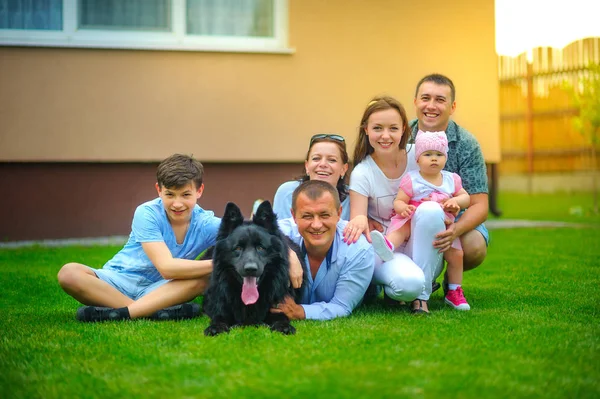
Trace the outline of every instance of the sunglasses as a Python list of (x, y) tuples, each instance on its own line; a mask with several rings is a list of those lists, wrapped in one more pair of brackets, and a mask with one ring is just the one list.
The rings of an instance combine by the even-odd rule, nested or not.
[(344, 143), (345, 143), (345, 140), (343, 136), (335, 134), (316, 134), (311, 137), (310, 141), (309, 146), (312, 145), (315, 140), (325, 139), (329, 139)]

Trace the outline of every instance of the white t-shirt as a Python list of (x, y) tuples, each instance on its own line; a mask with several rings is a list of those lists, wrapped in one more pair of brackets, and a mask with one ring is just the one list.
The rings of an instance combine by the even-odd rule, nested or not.
[(402, 177), (408, 172), (414, 170), (418, 170), (418, 166), (415, 159), (414, 146), (409, 144), (407, 154), (407, 165), (401, 176), (395, 179), (388, 179), (369, 154), (365, 159), (355, 166), (351, 174), (349, 189), (368, 198), (368, 217), (377, 221), (383, 225), (385, 232), (389, 226), (390, 220), (394, 213), (393, 202), (397, 194)]

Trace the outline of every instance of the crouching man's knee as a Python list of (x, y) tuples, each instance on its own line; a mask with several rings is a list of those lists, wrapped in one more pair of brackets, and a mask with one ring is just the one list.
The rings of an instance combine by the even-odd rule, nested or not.
[(470, 270), (475, 268), (482, 264), (487, 254), (487, 247), (483, 246), (483, 247), (476, 248), (472, 251), (468, 253), (464, 252), (463, 270)]
[(468, 270), (473, 269), (480, 265), (484, 260), (487, 254), (487, 247), (486, 242), (481, 233), (475, 230), (473, 230), (461, 236), (461, 242), (464, 254), (463, 257), (464, 270)]

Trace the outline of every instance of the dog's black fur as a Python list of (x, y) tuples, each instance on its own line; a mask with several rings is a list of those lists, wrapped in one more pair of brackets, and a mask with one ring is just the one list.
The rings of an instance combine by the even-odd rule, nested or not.
[[(213, 270), (208, 288), (204, 297), (204, 311), (211, 319), (211, 324), (204, 331), (205, 335), (212, 336), (229, 331), (230, 327), (242, 325), (259, 325), (265, 323), (274, 331), (278, 331), (284, 334), (294, 334), (295, 330), (285, 313), (270, 313), (270, 308), (283, 301), (285, 296), (290, 295), (298, 302), (301, 289), (294, 290), (290, 285), (288, 247), (296, 251), (304, 269), (304, 281), (306, 281), (307, 269), (298, 247), (283, 235), (277, 226), (277, 219), (269, 202), (265, 200), (258, 208), (251, 222), (244, 220), (240, 210), (234, 203), (228, 203), (222, 220), (213, 254)], [(241, 300), (243, 281), (246, 276), (256, 277), (259, 297), (255, 303), (247, 305)]]

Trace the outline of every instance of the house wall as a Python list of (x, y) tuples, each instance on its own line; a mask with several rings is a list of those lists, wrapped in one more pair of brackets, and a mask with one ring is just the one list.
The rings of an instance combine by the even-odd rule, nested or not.
[(289, 0), (289, 37), (293, 55), (55, 48), (0, 47), (0, 124), (0, 161), (157, 161), (175, 152), (190, 152), (203, 161), (262, 162), (300, 161), (304, 155), (308, 138), (316, 132), (335, 131), (348, 137), (352, 148), (362, 110), (372, 96), (384, 93), (396, 96), (414, 117), (412, 102), (416, 82), (426, 73), (439, 72), (451, 76), (457, 87), (457, 119), (471, 129), (481, 142), (488, 162), (498, 161), (498, 96), (497, 61), (494, 44), (494, 0), (479, 1), (476, 8), (470, 0), (439, 2), (431, 1)]
[[(21, 219), (27, 226), (49, 216), (56, 230), (59, 224), (91, 226), (85, 232), (71, 227), (53, 235), (69, 236), (127, 234), (133, 205), (146, 198), (146, 190), (154, 184), (153, 170), (157, 162), (175, 152), (191, 153), (208, 166), (207, 176), (228, 172), (232, 175), (221, 175), (214, 203), (207, 193), (200, 203), (206, 208), (222, 209), (226, 201), (237, 198), (248, 205), (257, 197), (269, 197), (280, 183), (295, 176), (305, 154), (309, 137), (316, 132), (338, 132), (347, 138), (351, 153), (362, 111), (372, 96), (387, 93), (404, 102), (410, 118), (415, 115), (412, 103), (416, 82), (427, 73), (440, 72), (452, 78), (457, 88), (457, 109), (454, 118), (477, 136), (488, 162), (499, 162), (497, 58), (494, 43), (494, 0), (454, 2), (375, 0), (289, 0), (289, 42), (294, 54), (263, 54), (55, 48), (0, 47), (0, 156), (2, 180), (21, 187), (22, 192), (33, 193), (35, 206)], [(47, 194), (31, 185), (41, 183), (37, 176), (50, 180), (43, 185), (51, 187), (54, 178), (76, 181), (50, 205)], [(70, 201), (82, 207), (94, 207), (105, 224), (107, 218), (119, 218), (110, 231), (93, 228), (95, 220), (85, 214), (72, 214)], [(0, 218), (14, 220), (14, 199), (1, 196)], [(111, 187), (123, 173), (117, 194), (132, 199), (125, 203), (97, 189)], [(20, 239), (28, 234), (12, 234), (13, 226), (0, 232), (5, 239)], [(251, 182), (242, 199), (235, 188)], [(123, 215), (113, 213), (120, 205), (128, 209)], [(231, 182), (232, 188), (225, 190), (223, 181)], [(137, 170), (140, 164), (148, 166), (142, 173)]]
[[(139, 204), (157, 198), (155, 187), (157, 162), (141, 163), (0, 163), (0, 180), (6, 193), (0, 197), (0, 241), (14, 241), (126, 235), (130, 233), (133, 214)], [(250, 215), (254, 201), (259, 198), (271, 201), (279, 184), (302, 173), (302, 164), (270, 164), (265, 163), (235, 164), (204, 163), (205, 174), (204, 178), (205, 190), (198, 203), (205, 209), (212, 210), (220, 218), (228, 201), (237, 203), (246, 217)]]

